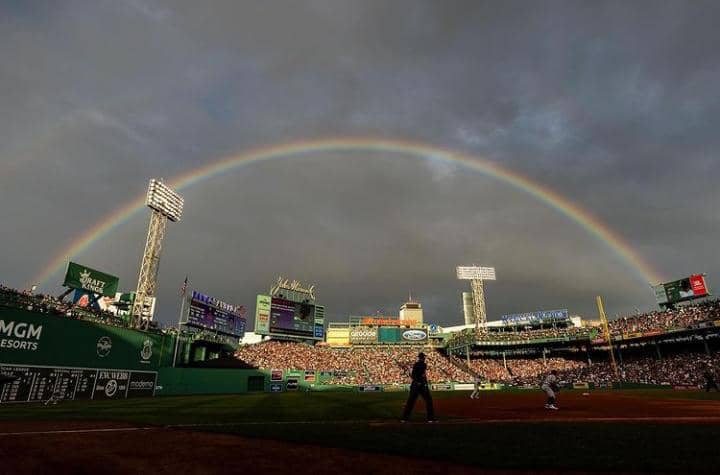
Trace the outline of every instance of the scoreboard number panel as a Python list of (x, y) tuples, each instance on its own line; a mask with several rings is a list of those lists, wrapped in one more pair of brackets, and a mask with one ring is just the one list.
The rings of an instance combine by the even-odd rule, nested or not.
[(157, 373), (153, 372), (107, 369), (74, 368), (12, 365), (0, 365), (0, 372), (18, 378), (11, 382), (4, 384), (0, 393), (0, 403), (43, 402), (54, 396), (60, 400), (114, 399), (130, 397), (150, 396), (154, 395)]

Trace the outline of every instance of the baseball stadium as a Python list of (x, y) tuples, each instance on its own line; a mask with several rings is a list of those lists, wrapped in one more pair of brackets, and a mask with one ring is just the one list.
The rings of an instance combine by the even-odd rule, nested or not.
[[(139, 316), (131, 312), (138, 295), (117, 293), (116, 277), (70, 262), (64, 284), (77, 298), (56, 297), (3, 287), (0, 291), (0, 348), (2, 376), (0, 449), (5, 473), (45, 473), (54, 467), (64, 473), (152, 471), (202, 473), (249, 470), (280, 471), (289, 468), (300, 473), (387, 473), (401, 463), (407, 473), (634, 472), (713, 472), (720, 456), (715, 449), (720, 413), (720, 395), (714, 380), (720, 332), (720, 302), (711, 298), (703, 275), (661, 285), (660, 310), (607, 320), (598, 297), (599, 320), (582, 319), (563, 309), (505, 316), (487, 323), (477, 293), (464, 293), (466, 324), (451, 329), (424, 322), (422, 303), (409, 299), (395, 316), (350, 316), (347, 322), (324, 323), (324, 307), (315, 302), (315, 288), (279, 277), (268, 292), (258, 295), (255, 316), (255, 342), (245, 344), (245, 310), (183, 286), (183, 306), (177, 327), (159, 328), (146, 308)], [(412, 413), (403, 411), (415, 384), (417, 360), (425, 360), (424, 390), (414, 396), (430, 393), (432, 400), (418, 401)], [(111, 305), (97, 306), (104, 294), (115, 295)], [(479, 269), (458, 268), (458, 277)], [(548, 389), (554, 398), (546, 403)]]
[(720, 474), (720, 158), (720, 1), (436, 0), (134, 0), (0, 1), (0, 475), (430, 474), (547, 475)]

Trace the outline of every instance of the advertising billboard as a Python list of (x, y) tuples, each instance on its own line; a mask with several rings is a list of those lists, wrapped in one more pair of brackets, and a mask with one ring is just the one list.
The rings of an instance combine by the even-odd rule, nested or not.
[(547, 322), (563, 320), (569, 320), (568, 309), (561, 309), (559, 310), (539, 311), (526, 313), (502, 315), (501, 320), (507, 325), (534, 324), (541, 324)]
[(426, 343), (428, 339), (428, 333), (425, 329), (415, 328), (380, 327), (378, 331), (378, 343), (399, 344)]
[(671, 305), (675, 303), (705, 297), (709, 295), (709, 291), (703, 274), (695, 274), (686, 278), (666, 283), (659, 284), (652, 287), (659, 305)]
[(271, 304), (271, 297), (266, 295), (257, 295), (256, 306), (255, 333), (260, 334), (265, 334), (269, 333), (270, 310)]
[(350, 333), (350, 343), (356, 345), (373, 344), (377, 343), (378, 339), (378, 329), (369, 327), (358, 326), (351, 328)]
[(236, 337), (243, 337), (245, 332), (246, 320), (245, 316), (240, 313), (243, 311), (242, 307), (235, 306), (193, 290), (187, 297), (184, 314), (181, 322), (189, 326), (211, 330)]
[(116, 277), (81, 265), (73, 262), (69, 262), (63, 285), (69, 288), (83, 290), (109, 297), (114, 297), (118, 287), (119, 279)]
[(40, 366), (49, 365), (63, 367), (95, 368), (156, 371), (158, 367), (171, 364), (172, 352), (164, 351), (174, 343), (171, 335), (149, 332), (145, 332), (92, 322), (66, 318), (50, 318), (46, 315), (19, 309), (13, 309), (0, 312), (0, 363), (21, 366)]

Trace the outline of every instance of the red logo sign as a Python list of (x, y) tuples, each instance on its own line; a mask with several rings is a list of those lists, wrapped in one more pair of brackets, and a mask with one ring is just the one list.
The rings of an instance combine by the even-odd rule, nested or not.
[(704, 279), (702, 275), (690, 275), (690, 281), (694, 296), (697, 297), (707, 295), (707, 290), (706, 285)]

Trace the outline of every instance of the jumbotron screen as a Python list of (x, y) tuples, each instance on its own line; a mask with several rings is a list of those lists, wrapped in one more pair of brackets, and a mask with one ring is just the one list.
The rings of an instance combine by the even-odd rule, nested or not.
[(295, 302), (281, 298), (273, 297), (271, 301), (269, 321), (269, 329), (271, 333), (285, 334), (309, 337), (314, 337), (315, 315), (315, 305), (308, 303)]
[(195, 291), (193, 291), (191, 296), (188, 300), (188, 306), (187, 315), (185, 323), (188, 325), (213, 330), (221, 333), (238, 337), (243, 337), (245, 332), (246, 318), (234, 311), (234, 307), (218, 300)]
[(683, 301), (691, 300), (708, 296), (709, 292), (703, 274), (695, 274), (683, 279), (653, 286), (657, 301), (659, 305), (672, 304)]

